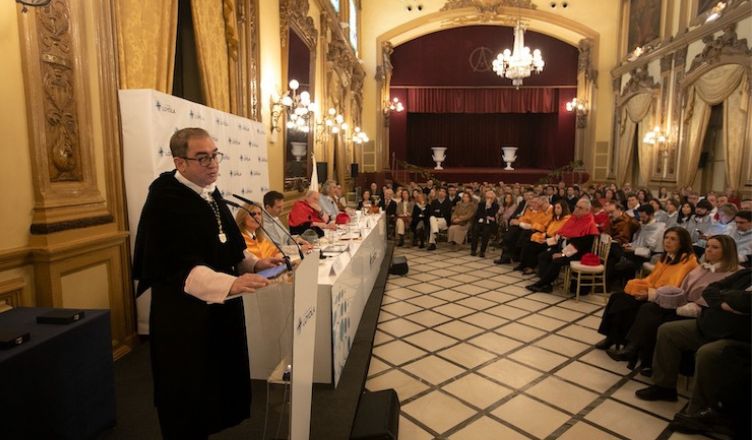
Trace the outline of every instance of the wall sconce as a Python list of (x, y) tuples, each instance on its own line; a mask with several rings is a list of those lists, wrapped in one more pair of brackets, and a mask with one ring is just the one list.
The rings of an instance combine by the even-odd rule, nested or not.
[(359, 127), (355, 127), (353, 135), (349, 138), (350, 141), (356, 144), (360, 145), (368, 142), (369, 138), (365, 132)]
[(576, 120), (578, 128), (585, 128), (587, 123), (587, 116), (589, 112), (588, 103), (586, 100), (580, 100), (574, 97), (572, 100), (566, 103), (566, 110), (569, 112), (576, 112)]
[(667, 175), (668, 167), (669, 145), (669, 136), (666, 132), (662, 131), (660, 127), (656, 126), (653, 130), (647, 132), (643, 138), (643, 143), (651, 145), (656, 145), (661, 155), (662, 167), (662, 176), (664, 179)]
[(335, 108), (329, 108), (323, 120), (316, 123), (316, 143), (326, 143), (328, 140), (330, 135), (336, 135), (340, 133), (346, 133), (349, 128), (349, 124), (345, 122), (343, 115), (338, 113)]
[(391, 100), (386, 100), (383, 106), (382, 111), (384, 118), (384, 125), (387, 126), (389, 125), (389, 120), (392, 112), (400, 112), (404, 111), (404, 105), (400, 102), (399, 98), (396, 97)]
[(294, 79), (289, 82), (289, 90), (284, 93), (281, 97), (277, 96), (272, 96), (271, 116), (271, 129), (272, 133), (281, 129), (279, 122), (279, 118), (284, 114), (288, 115), (287, 122), (290, 129), (298, 130), (306, 133), (310, 131), (312, 117), (318, 110), (318, 105), (311, 100), (310, 92), (304, 91), (297, 95), (297, 91), (300, 86), (299, 82)]

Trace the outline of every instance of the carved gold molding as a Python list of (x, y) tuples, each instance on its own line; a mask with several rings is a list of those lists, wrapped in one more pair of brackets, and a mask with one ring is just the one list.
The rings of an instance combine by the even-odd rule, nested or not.
[(318, 32), (316, 28), (312, 17), (308, 16), (309, 8), (309, 0), (280, 0), (279, 4), (280, 18), (280, 32), (281, 44), (283, 48), (287, 47), (289, 36), (289, 28), (293, 27), (301, 38), (309, 48), (315, 48), (318, 36)]
[(257, 121), (261, 121), (261, 94), (259, 61), (260, 57), (259, 34), (259, 9), (258, 0), (238, 0), (236, 17), (238, 25), (237, 25), (239, 52), (237, 66), (238, 75), (237, 86), (237, 97), (239, 102), (237, 114)]
[(737, 56), (748, 57), (752, 56), (752, 50), (748, 47), (746, 39), (738, 39), (736, 31), (736, 22), (724, 29), (724, 33), (717, 38), (713, 38), (713, 35), (707, 35), (701, 40), (705, 45), (701, 53), (694, 58), (690, 66), (689, 73), (704, 65), (708, 65), (717, 64), (722, 57), (733, 57)]
[(621, 94), (619, 105), (621, 105), (635, 95), (642, 93), (654, 93), (660, 86), (648, 72), (646, 67), (640, 67), (630, 72), (630, 80), (626, 84)]
[(594, 66), (592, 52), (595, 41), (591, 38), (584, 38), (579, 41), (578, 46), (579, 55), (578, 56), (578, 72), (583, 72), (587, 81), (592, 81), (594, 85), (597, 84), (598, 69)]
[(740, 21), (748, 17), (752, 16), (752, 9), (749, 5), (749, 2), (733, 2), (739, 6), (746, 4), (746, 7), (734, 7), (730, 10), (724, 13), (722, 17), (715, 21), (709, 23), (705, 23), (686, 32), (681, 33), (671, 40), (662, 42), (660, 47), (648, 53), (644, 53), (638, 58), (631, 62), (625, 62), (611, 70), (612, 77), (620, 76), (640, 66), (646, 65), (655, 59), (659, 59), (671, 53), (683, 51), (685, 57), (687, 48), (692, 42), (703, 39), (727, 28), (731, 25)]
[(464, 8), (474, 8), (481, 13), (489, 13), (500, 14), (502, 9), (507, 7), (531, 9), (537, 9), (537, 6), (530, 0), (447, 0), (446, 4), (439, 11), (445, 11)]
[(18, 15), (23, 45), (22, 51), (24, 83), (27, 100), (27, 114), (34, 183), (35, 204), (31, 233), (42, 233), (84, 225), (110, 222), (114, 219), (97, 187), (93, 148), (93, 116), (90, 108), (88, 87), (91, 82), (86, 66), (91, 62), (96, 62), (96, 56), (86, 53), (86, 39), (90, 31), (86, 29), (83, 4), (68, 0), (53, 0), (48, 6), (33, 9)]

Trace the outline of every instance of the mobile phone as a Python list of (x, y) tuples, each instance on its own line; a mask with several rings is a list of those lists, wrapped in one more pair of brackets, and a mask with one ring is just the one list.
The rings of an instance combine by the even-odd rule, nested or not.
[(268, 279), (273, 279), (284, 273), (287, 269), (286, 265), (282, 264), (277, 266), (275, 266), (256, 273)]

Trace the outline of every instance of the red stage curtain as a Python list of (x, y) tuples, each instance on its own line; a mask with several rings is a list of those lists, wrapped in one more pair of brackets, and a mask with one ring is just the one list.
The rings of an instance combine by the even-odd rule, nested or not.
[(523, 88), (518, 90), (510, 88), (408, 88), (406, 107), (408, 112), (419, 113), (552, 113), (557, 112), (558, 88)]
[(421, 166), (434, 168), (435, 163), (431, 158), (432, 152), (431, 147), (443, 146), (448, 147), (447, 160), (442, 167), (502, 167), (501, 152), (501, 145), (518, 146), (517, 159), (513, 166), (517, 168), (536, 168), (553, 169), (567, 164), (573, 159), (574, 151), (573, 140), (558, 140), (558, 117), (557, 113), (537, 114), (463, 114), (408, 113), (407, 118), (407, 154), (408, 162)]

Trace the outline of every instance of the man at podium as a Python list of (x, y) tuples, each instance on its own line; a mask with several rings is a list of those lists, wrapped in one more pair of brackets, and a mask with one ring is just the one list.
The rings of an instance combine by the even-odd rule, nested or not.
[(162, 174), (152, 183), (139, 221), (134, 256), (134, 279), (138, 280), (138, 295), (151, 287), (150, 344), (155, 398), (162, 434), (165, 439), (207, 439), (208, 435), (237, 424), (250, 416), (251, 390), (243, 303), (234, 297), (268, 285), (268, 280), (261, 276), (249, 273), (283, 263), (278, 259), (259, 259), (244, 252), (246, 245), (232, 216), (215, 184), (222, 156), (208, 133), (200, 128), (184, 128), (174, 133), (169, 142), (176, 170)]

